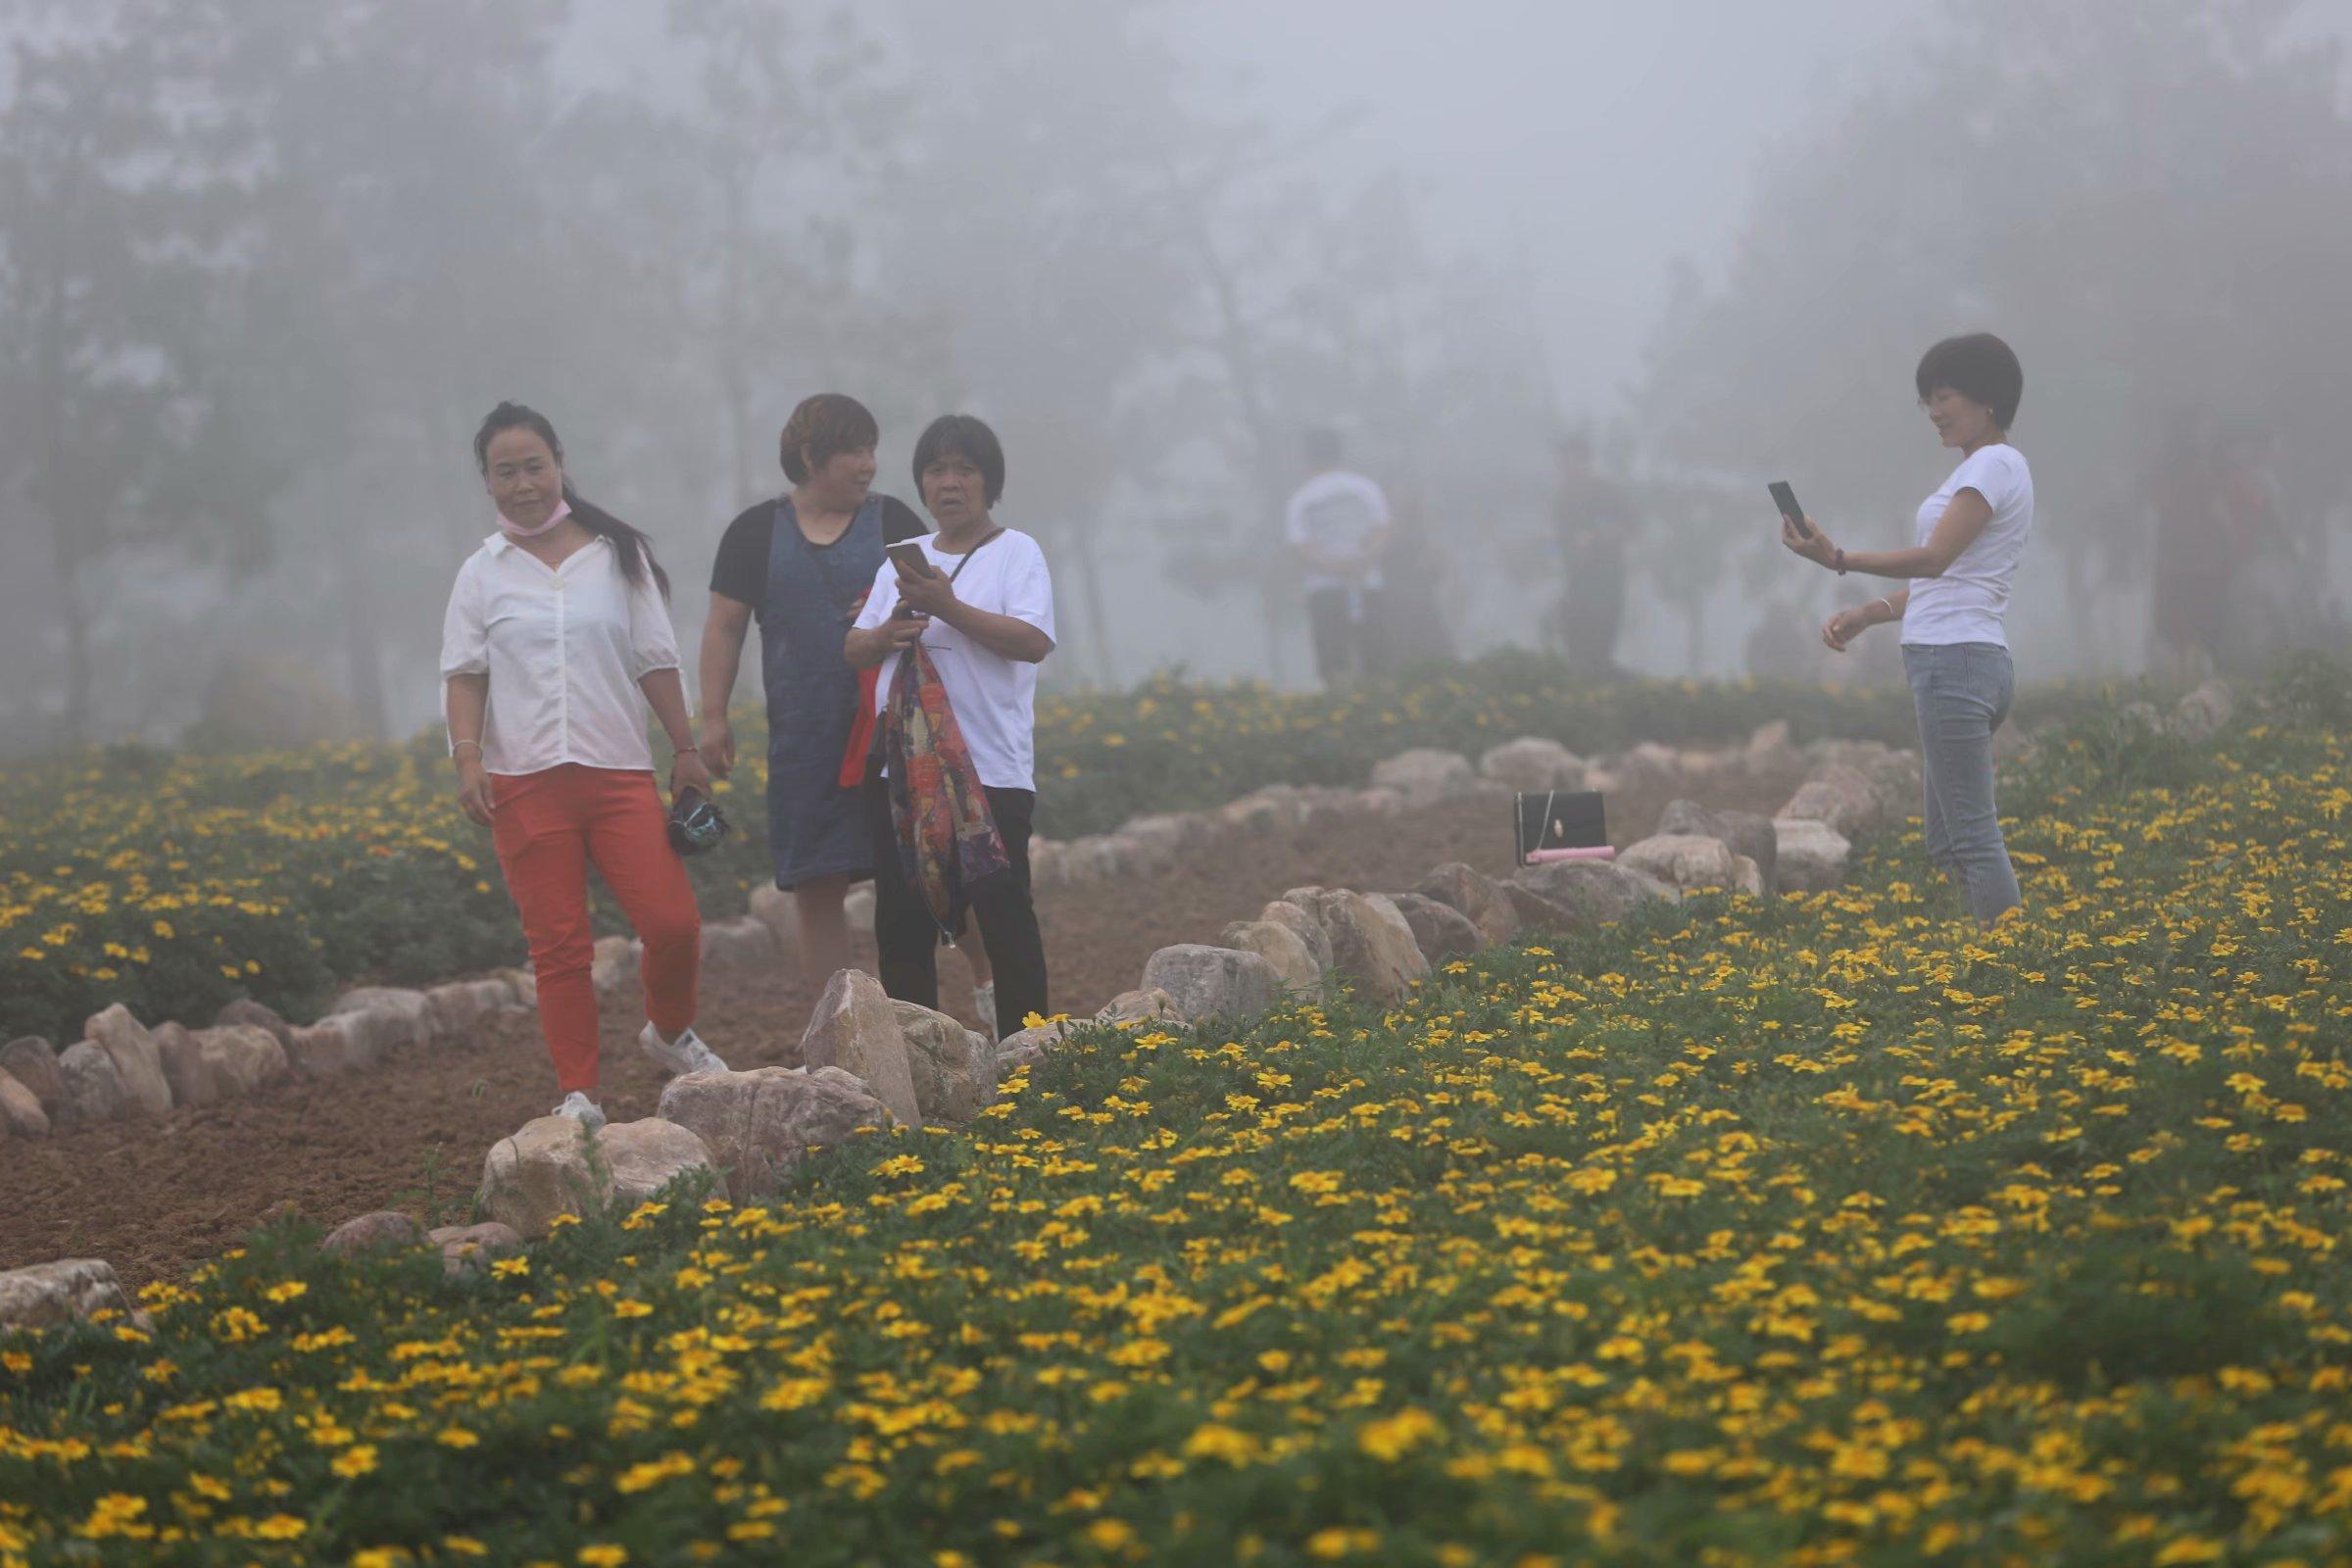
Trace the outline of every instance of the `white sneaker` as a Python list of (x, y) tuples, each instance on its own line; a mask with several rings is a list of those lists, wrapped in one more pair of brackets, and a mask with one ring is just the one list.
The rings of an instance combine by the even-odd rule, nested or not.
[(650, 1021), (639, 1035), (640, 1049), (660, 1066), (674, 1075), (702, 1072), (723, 1072), (728, 1070), (726, 1063), (689, 1027), (673, 1041), (665, 1041)]
[(973, 990), (973, 1001), (980, 1022), (980, 1031), (994, 1044), (998, 1043), (997, 1030), (996, 988), (993, 982), (985, 985), (976, 985)]
[(590, 1133), (600, 1131), (606, 1124), (607, 1118), (600, 1105), (584, 1092), (575, 1090), (567, 1094), (564, 1101), (554, 1110), (552, 1114), (570, 1118), (583, 1124)]

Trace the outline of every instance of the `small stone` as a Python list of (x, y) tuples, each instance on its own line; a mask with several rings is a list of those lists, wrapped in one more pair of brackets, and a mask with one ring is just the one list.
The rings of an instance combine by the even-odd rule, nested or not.
[(1417, 946), (1432, 966), (1478, 953), (1489, 945), (1478, 926), (1458, 910), (1426, 896), (1407, 893), (1387, 896), (1406, 920)]
[(1170, 997), (1178, 1015), (1190, 1023), (1213, 1017), (1248, 1023), (1272, 1009), (1285, 990), (1283, 978), (1269, 961), (1253, 952), (1193, 944), (1161, 948), (1148, 960), (1143, 979), (1145, 988), (1160, 990)]
[(793, 895), (771, 883), (765, 883), (752, 891), (748, 904), (749, 913), (767, 927), (777, 959), (789, 965), (801, 951), (797, 903)]
[(949, 1015), (901, 1000), (890, 1004), (906, 1049), (917, 1108), (926, 1123), (967, 1124), (994, 1096), (997, 1054), (985, 1035), (969, 1030)]
[(111, 1310), (129, 1318), (133, 1310), (110, 1263), (99, 1259), (67, 1259), (0, 1272), (0, 1328), (41, 1330)]
[(0, 1048), (0, 1069), (5, 1069), (36, 1097), (45, 1112), (54, 1117), (66, 1102), (66, 1089), (56, 1051), (47, 1040), (36, 1037), (22, 1037)]
[(1850, 841), (1821, 821), (1811, 820), (1776, 820), (1779, 887), (1787, 891), (1821, 892), (1841, 886), (1850, 855)]
[(1397, 791), (1412, 807), (1431, 805), (1472, 792), (1477, 776), (1468, 759), (1458, 754), (1432, 748), (1416, 748), (1388, 759), (1374, 765), (1370, 781), (1373, 786)]
[(1461, 913), (1475, 925), (1488, 945), (1501, 945), (1513, 940), (1521, 921), (1503, 886), (1459, 861), (1439, 865), (1420, 881), (1414, 892)]
[(810, 1149), (842, 1144), (861, 1129), (887, 1126), (892, 1113), (858, 1078), (836, 1067), (789, 1068), (771, 1066), (741, 1072), (688, 1074), (671, 1080), (662, 1094), (661, 1118), (691, 1130), (704, 1142), (713, 1161), (727, 1173), (730, 1190), (739, 1201), (768, 1197)]
[(468, 1041), (484, 1019), (515, 1004), (517, 996), (511, 982), (502, 977), (447, 983), (424, 992), (434, 1039), (443, 1045)]
[(1489, 749), (1480, 759), (1479, 773), (1484, 778), (1518, 792), (1584, 789), (1586, 777), (1586, 763), (1555, 741), (1533, 736), (1517, 738)]
[(329, 1015), (355, 1014), (368, 1015), (384, 1048), (434, 1044), (435, 1024), (432, 1003), (424, 991), (410, 988), (363, 987), (340, 995), (329, 1009)]
[(421, 1236), (417, 1223), (409, 1215), (395, 1209), (362, 1214), (337, 1227), (320, 1241), (320, 1250), (340, 1255), (352, 1255), (402, 1250), (420, 1245)]
[(163, 1071), (175, 1103), (191, 1107), (213, 1104), (223, 1097), (211, 1061), (206, 1057), (200, 1041), (177, 1022), (164, 1022), (150, 1032), (156, 1044)]
[(4, 1067), (0, 1067), (0, 1130), (11, 1136), (29, 1138), (46, 1138), (52, 1130), (51, 1121), (38, 1097)]
[(1734, 854), (1734, 889), (1744, 896), (1761, 899), (1768, 896), (1767, 885), (1761, 869), (1754, 860), (1745, 856)]
[[(611, 1200), (617, 1212), (625, 1213), (652, 1200), (678, 1178), (694, 1172), (715, 1170), (715, 1164), (707, 1144), (692, 1130), (664, 1118), (655, 1117), (608, 1125), (595, 1136), (596, 1149), (609, 1173)], [(719, 1174), (710, 1196), (723, 1200), (728, 1196), (724, 1175)]]
[(1219, 937), (1221, 947), (1256, 954), (1274, 968), (1285, 989), (1297, 995), (1320, 992), (1324, 970), (1302, 938), (1289, 926), (1269, 920), (1229, 922)]
[(198, 1032), (195, 1036), (218, 1089), (224, 1099), (246, 1098), (289, 1075), (292, 1067), (285, 1048), (273, 1034), (257, 1025), (230, 1025)]
[(1165, 992), (1155, 989), (1140, 989), (1121, 994), (1097, 1013), (1096, 1021), (1115, 1026), (1123, 1026), (1152, 1022), (1181, 1022), (1174, 1000)]
[(2176, 707), (2166, 727), (2177, 737), (2194, 744), (2210, 742), (2229, 726), (2236, 707), (2232, 690), (2226, 681), (2217, 678), (2208, 680), (2182, 698)]
[(1706, 808), (1688, 801), (1675, 801), (1662, 812), (1657, 830), (1660, 835), (1694, 835), (1723, 841), (1735, 855), (1747, 858), (1756, 864), (1767, 887), (1771, 885), (1777, 863), (1777, 837), (1771, 819), (1755, 812)]
[(1816, 820), (1848, 840), (1877, 826), (1883, 812), (1879, 792), (1871, 777), (1858, 768), (1838, 761), (1818, 766), (1780, 811), (1778, 820)]
[(343, 1012), (323, 1018), (314, 1025), (295, 1027), (286, 1054), (291, 1069), (308, 1077), (338, 1076), (373, 1066), (383, 1054), (383, 1029), (373, 1021), (394, 1016)]
[(456, 1279), (487, 1271), (490, 1261), (522, 1252), (525, 1240), (511, 1227), (495, 1220), (472, 1225), (440, 1227), (427, 1232), (426, 1241), (440, 1250), (445, 1276)]
[(1627, 871), (1650, 876), (1676, 889), (1687, 891), (1732, 888), (1734, 880), (1733, 851), (1720, 839), (1688, 835), (1657, 835), (1633, 845), (1619, 858), (1618, 864)]
[(122, 1117), (129, 1101), (114, 1059), (96, 1043), (85, 1040), (68, 1048), (58, 1059), (65, 1090), (65, 1122), (83, 1125), (110, 1122)]
[(586, 1124), (568, 1116), (547, 1115), (526, 1122), (516, 1133), (494, 1144), (486, 1154), (477, 1201), (482, 1211), (526, 1237), (546, 1236), (559, 1214), (581, 1216), (601, 1210), (611, 1197), (610, 1176), (588, 1155)]
[(239, 999), (224, 1004), (216, 1015), (215, 1027), (258, 1027), (271, 1034), (282, 1047), (290, 1045), (292, 1026), (274, 1010), (263, 1004), (249, 999)]
[(617, 991), (637, 980), (642, 950), (640, 944), (631, 937), (615, 935), (597, 939), (592, 948), (591, 977), (594, 990), (600, 998)]
[(1331, 943), (1319, 920), (1302, 906), (1285, 899), (1268, 903), (1258, 915), (1258, 921), (1280, 925), (1298, 938), (1316, 966), (1319, 975), (1329, 970), (1332, 964)]
[(168, 1114), (173, 1104), (170, 1085), (163, 1072), (160, 1051), (148, 1030), (136, 1020), (122, 1004), (117, 1004), (90, 1017), (85, 1025), (86, 1037), (103, 1049), (114, 1061), (124, 1092), (124, 1113)]
[(1025, 1029), (999, 1043), (994, 1049), (995, 1059), (994, 1078), (999, 1084), (1019, 1067), (1032, 1065), (1062, 1046), (1068, 1025), (1061, 1023), (1048, 1023)]
[(802, 1042), (802, 1061), (809, 1067), (836, 1066), (859, 1079), (902, 1124), (915, 1129), (923, 1125), (905, 1041), (893, 1012), (891, 1000), (874, 977), (858, 970), (846, 969), (835, 973), (820, 995)]

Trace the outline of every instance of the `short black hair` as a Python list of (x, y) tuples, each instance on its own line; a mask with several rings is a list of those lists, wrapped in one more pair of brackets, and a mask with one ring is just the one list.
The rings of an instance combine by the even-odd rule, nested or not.
[(2023, 395), (2023, 370), (2017, 356), (2003, 340), (1993, 334), (1981, 332), (1947, 338), (1932, 346), (1920, 360), (1915, 377), (1918, 396), (1925, 402), (1937, 388), (1949, 388), (1990, 409), (1996, 424), (2005, 432), (2013, 423)]
[(818, 393), (804, 400), (793, 412), (779, 438), (780, 464), (787, 477), (796, 485), (807, 482), (812, 467), (820, 467), (840, 453), (865, 451), (878, 445), (879, 431), (874, 416), (858, 399), (842, 393)]
[(914, 448), (911, 470), (918, 497), (922, 494), (922, 475), (931, 465), (947, 457), (961, 457), (977, 466), (984, 475), (986, 503), (993, 508), (1002, 497), (1005, 475), (1005, 459), (998, 436), (983, 420), (968, 415), (947, 415), (936, 419), (923, 431)]
[(1305, 457), (1309, 463), (1320, 467), (1335, 466), (1341, 460), (1344, 453), (1342, 438), (1336, 430), (1323, 426), (1313, 426), (1304, 431), (1302, 444)]

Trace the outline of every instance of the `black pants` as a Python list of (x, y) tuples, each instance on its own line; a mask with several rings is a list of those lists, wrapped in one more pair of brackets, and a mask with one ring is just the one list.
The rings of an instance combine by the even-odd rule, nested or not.
[(1350, 590), (1339, 587), (1320, 587), (1309, 592), (1306, 599), (1310, 635), (1318, 677), (1326, 688), (1337, 688), (1385, 673), (1384, 647), (1380, 632), (1385, 607), (1379, 590), (1361, 590), (1354, 598), (1361, 612), (1352, 615)]
[[(985, 793), (1007, 855), (1008, 870), (977, 881), (966, 889), (967, 905), (995, 972), (998, 1039), (1017, 1033), (1030, 1013), (1048, 1014), (1048, 974), (1040, 928), (1032, 900), (1029, 852), (1035, 797), (1034, 792), (989, 788)], [(889, 997), (936, 1010), (938, 1004), (936, 954), (943, 932), (918, 891), (906, 881), (886, 782), (877, 778), (866, 785), (867, 818), (872, 841), (880, 978)]]

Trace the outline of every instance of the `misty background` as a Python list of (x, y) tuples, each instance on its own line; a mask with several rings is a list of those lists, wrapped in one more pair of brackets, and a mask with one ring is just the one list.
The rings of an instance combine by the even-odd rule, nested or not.
[(1841, 661), (1814, 640), (1821, 615), (1870, 594), (1784, 555), (1762, 482), (1785, 476), (1843, 544), (1895, 549), (1949, 463), (1914, 403), (1912, 365), (1936, 337), (1990, 328), (2017, 347), (2028, 376), (2016, 440), (2034, 466), (2038, 525), (2009, 626), (2024, 678), (2143, 670), (2191, 620), (2224, 663), (2344, 634), (2352, 402), (2352, 5), (2260, 0), (1802, 0), (1776, 8), (1372, 0), (875, 0), (854, 7), (719, 0), (0, 0), (0, 750), (113, 739), (246, 741), (411, 732), (438, 711), (434, 662), (448, 582), (493, 522), (468, 448), (482, 413), (513, 396), (555, 419), (579, 489), (654, 534), (689, 661), (724, 521), (780, 487), (775, 435), (803, 395), (847, 390), (882, 420), (881, 488), (914, 500), (905, 465), (922, 423), (953, 409), (988, 417), (1009, 453), (1003, 520), (1038, 535), (1055, 571), (1062, 637), (1049, 682), (1126, 685), (1163, 668), (1306, 682), (1304, 619), (1279, 525), (1310, 424), (1344, 431), (1350, 464), (1386, 486), (1460, 653), (1546, 644), (1563, 573), (1557, 447), (1581, 432), (1633, 504), (1621, 665), (1643, 673), (1891, 679), (1892, 635)]

